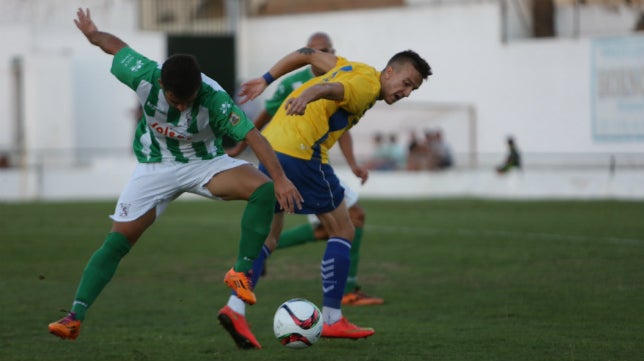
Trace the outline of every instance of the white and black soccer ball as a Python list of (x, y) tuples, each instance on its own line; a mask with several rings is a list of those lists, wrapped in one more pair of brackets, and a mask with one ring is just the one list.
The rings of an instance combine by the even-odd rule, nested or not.
[(280, 305), (275, 313), (273, 326), (275, 335), (278, 340), (283, 345), (290, 348), (307, 348), (319, 341), (323, 326), (323, 322), (321, 313), (317, 306), (308, 300), (300, 298), (296, 298), (287, 301)]

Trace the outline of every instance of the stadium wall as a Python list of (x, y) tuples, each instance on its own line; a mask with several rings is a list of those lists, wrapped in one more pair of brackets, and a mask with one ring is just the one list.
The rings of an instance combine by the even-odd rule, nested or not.
[[(504, 136), (514, 134), (524, 154), (546, 154), (556, 158), (578, 153), (604, 159), (610, 154), (644, 155), (641, 92), (627, 104), (598, 103), (593, 87), (601, 70), (643, 68), (642, 35), (634, 33), (603, 37), (551, 38), (503, 43), (499, 6), (494, 1), (447, 2), (443, 5), (427, 5), (422, 1), (414, 1), (412, 7), (325, 13), (306, 15), (245, 18), (239, 22), (238, 51), (240, 81), (263, 73), (282, 55), (301, 46), (311, 32), (322, 30), (331, 33), (339, 54), (381, 68), (394, 52), (412, 47), (429, 60), (436, 74), (412, 96), (391, 108), (400, 108), (411, 102), (467, 105), (477, 112), (476, 153), (501, 159), (505, 151)], [(6, 0), (0, 18), (0, 106), (7, 111), (0, 119), (0, 151), (24, 151), (24, 156), (12, 159), (12, 168), (0, 169), (0, 200), (15, 200), (114, 197), (131, 171), (130, 145), (133, 128), (134, 95), (109, 74), (110, 57), (91, 47), (72, 23), (78, 1), (34, 2)], [(458, 168), (445, 173), (411, 174), (399, 173), (375, 174), (363, 189), (365, 196), (384, 196), (409, 192), (419, 196), (464, 195), (601, 197), (642, 197), (640, 168), (619, 169), (612, 174), (607, 167), (592, 169), (533, 169), (528, 165), (522, 175), (500, 178), (489, 169)], [(79, 5), (91, 7), (99, 28), (115, 33), (149, 57), (162, 60), (166, 53), (165, 33), (139, 31), (136, 1), (126, 0), (86, 0)], [(626, 117), (618, 136), (596, 131), (598, 115), (604, 120)], [(25, 65), (24, 99), (17, 98), (13, 69), (15, 58)], [(24, 143), (17, 144), (16, 102), (24, 101)], [(358, 127), (364, 134), (383, 125), (369, 121), (369, 113)], [(462, 144), (463, 133), (451, 132), (444, 135), (449, 143)], [(369, 156), (370, 145), (356, 144), (358, 157)], [(406, 187), (396, 190), (394, 179)], [(261, 98), (248, 108), (261, 106)]]
[[(491, 169), (455, 169), (437, 172), (372, 172), (366, 184), (360, 185), (358, 180), (346, 167), (337, 167), (337, 174), (364, 198), (397, 198), (410, 199), (456, 197), (527, 199), (611, 199), (644, 200), (644, 170), (630, 169), (619, 170), (603, 169), (539, 169), (511, 172), (504, 175), (497, 174)], [(116, 200), (135, 165), (135, 160), (125, 161), (121, 158), (104, 158), (90, 166), (83, 167), (21, 170), (14, 169), (0, 170), (0, 202), (84, 200)], [(196, 196), (183, 196), (188, 199)]]

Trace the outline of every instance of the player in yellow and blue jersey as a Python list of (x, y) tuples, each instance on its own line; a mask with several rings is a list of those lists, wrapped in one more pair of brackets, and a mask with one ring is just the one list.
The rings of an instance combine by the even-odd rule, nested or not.
[[(357, 192), (349, 187), (340, 179), (341, 184), (345, 191), (345, 196), (350, 217), (355, 228), (355, 236), (353, 240), (350, 254), (351, 258), (351, 265), (341, 305), (363, 306), (384, 304), (384, 299), (366, 294), (357, 283), (358, 268), (360, 261), (360, 254), (363, 232), (366, 216), (364, 210), (358, 201), (359, 196)], [(265, 127), (290, 93), (312, 78), (325, 74), (321, 70), (308, 66), (281, 79), (274, 94), (265, 101), (265, 107), (254, 120), (255, 126), (260, 130)], [(328, 233), (319, 220), (314, 214), (310, 214), (306, 223), (297, 226), (283, 231), (278, 242), (279, 249), (307, 243), (312, 241), (328, 239)], [(361, 182), (365, 183), (368, 178), (368, 169), (357, 164), (353, 150), (353, 144), (350, 132), (346, 132), (338, 141), (348, 166), (360, 174)], [(306, 46), (323, 52), (336, 53), (329, 35), (324, 32), (315, 32), (309, 36)], [(229, 155), (237, 157), (246, 147), (245, 142), (239, 142), (236, 146), (225, 150)], [(263, 275), (265, 271), (254, 269), (253, 278)], [(268, 256), (272, 251), (266, 245), (261, 256)]]
[[(325, 71), (324, 75), (311, 79), (289, 95), (263, 132), (275, 150), (284, 170), (303, 195), (302, 208), (295, 213), (316, 214), (330, 234), (321, 264), (323, 296), (323, 337), (356, 339), (372, 336), (375, 331), (370, 328), (363, 328), (350, 323), (341, 313), (341, 301), (350, 263), (349, 255), (354, 233), (344, 198), (344, 190), (329, 163), (328, 151), (344, 133), (357, 124), (368, 109), (379, 100), (392, 104), (408, 96), (422, 84), (431, 74), (431, 67), (416, 52), (409, 50), (397, 53), (388, 62), (383, 70), (379, 71), (368, 65), (309, 48), (302, 48), (282, 58), (263, 76), (242, 84), (240, 95), (241, 104), (253, 99), (263, 92), (272, 81), (304, 65), (310, 65)], [(271, 231), (266, 243), (275, 246), (283, 228), (284, 213), (277, 208)]]

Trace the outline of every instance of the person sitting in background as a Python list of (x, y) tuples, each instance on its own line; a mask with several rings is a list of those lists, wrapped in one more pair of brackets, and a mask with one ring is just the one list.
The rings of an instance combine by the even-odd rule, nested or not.
[(411, 130), (407, 147), (407, 164), (406, 169), (409, 171), (419, 171), (423, 169), (427, 153), (423, 142), (419, 141), (416, 131), (412, 131)]
[(435, 168), (440, 169), (450, 168), (453, 164), (453, 159), (451, 150), (448, 144), (444, 140), (443, 135), (440, 129), (432, 132), (431, 137), (431, 141), (429, 145), (431, 152), (435, 159), (434, 162)]
[[(396, 169), (397, 163), (396, 155), (391, 152), (394, 150), (390, 141), (386, 141), (385, 136), (379, 132), (374, 134), (373, 139), (375, 149), (373, 155), (366, 165), (366, 168), (370, 170), (378, 170), (387, 171)], [(396, 140), (394, 136), (394, 142)]]
[(521, 169), (521, 157), (518, 149), (512, 136), (507, 137), (508, 154), (503, 164), (499, 165), (496, 169), (498, 174), (503, 174), (514, 168)]
[(399, 144), (397, 134), (391, 132), (388, 137), (389, 141), (389, 153), (394, 163), (394, 170), (400, 169), (404, 169), (406, 164), (406, 154), (404, 147)]

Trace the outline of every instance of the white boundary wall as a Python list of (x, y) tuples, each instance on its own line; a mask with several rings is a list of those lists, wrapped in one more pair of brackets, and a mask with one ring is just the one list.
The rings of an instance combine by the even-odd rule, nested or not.
[[(530, 170), (499, 175), (492, 170), (475, 170), (465, 169), (436, 172), (371, 172), (368, 182), (364, 185), (346, 168), (341, 167), (336, 169), (338, 175), (364, 198), (401, 198), (412, 199), (446, 197), (513, 198), (518, 199), (613, 199), (644, 200), (644, 170), (618, 170), (612, 174), (608, 169), (586, 169)], [(11, 169), (0, 172), (0, 202), (47, 200), (82, 200), (101, 199), (116, 200), (135, 165), (135, 160), (105, 158), (91, 166), (78, 168), (33, 169), (26, 171)]]
[[(399, 108), (412, 101), (471, 105), (476, 109), (478, 128), (476, 143), (478, 153), (502, 155), (505, 151), (504, 136), (514, 134), (523, 153), (531, 154), (644, 154), (644, 139), (627, 137), (599, 139), (593, 136), (593, 39), (556, 38), (502, 44), (500, 10), (495, 2), (475, 2), (459, 5), (429, 6), (415, 0), (414, 5), (407, 8), (244, 19), (240, 24), (238, 58), (241, 81), (261, 74), (282, 55), (301, 46), (311, 32), (322, 30), (331, 34), (340, 55), (382, 68), (392, 53), (411, 47), (428, 59), (436, 74), (410, 98), (393, 106)], [(8, 110), (0, 120), (0, 148), (11, 147), (16, 128), (11, 64), (14, 57), (21, 57), (32, 73), (26, 78), (25, 125), (29, 132), (26, 141), (28, 154), (83, 148), (122, 148), (122, 154), (127, 153), (133, 131), (131, 113), (135, 97), (109, 74), (110, 58), (87, 43), (72, 22), (78, 6), (91, 7), (99, 28), (117, 34), (135, 48), (155, 59), (163, 59), (166, 49), (164, 34), (138, 31), (137, 26), (137, 9), (135, 0), (53, 0), (40, 7), (21, 0), (9, 0), (0, 16), (0, 107)], [(586, 197), (597, 196), (642, 198), (642, 177), (636, 171), (620, 170), (612, 177), (602, 170), (568, 172), (527, 169), (523, 176), (500, 178), (486, 170), (476, 171), (455, 170), (447, 173), (422, 175), (374, 174), (364, 190), (365, 196), (389, 195), (395, 187), (385, 181), (394, 177), (403, 185), (395, 194), (406, 192), (420, 196), (449, 195), (551, 197)], [(35, 155), (26, 159), (27, 170), (0, 170), (0, 200), (115, 197), (129, 175), (131, 159), (103, 157), (81, 168), (40, 166)], [(641, 41), (642, 35), (634, 34), (626, 38)], [(447, 141), (461, 134), (446, 134)], [(366, 127), (368, 114), (358, 127)]]

